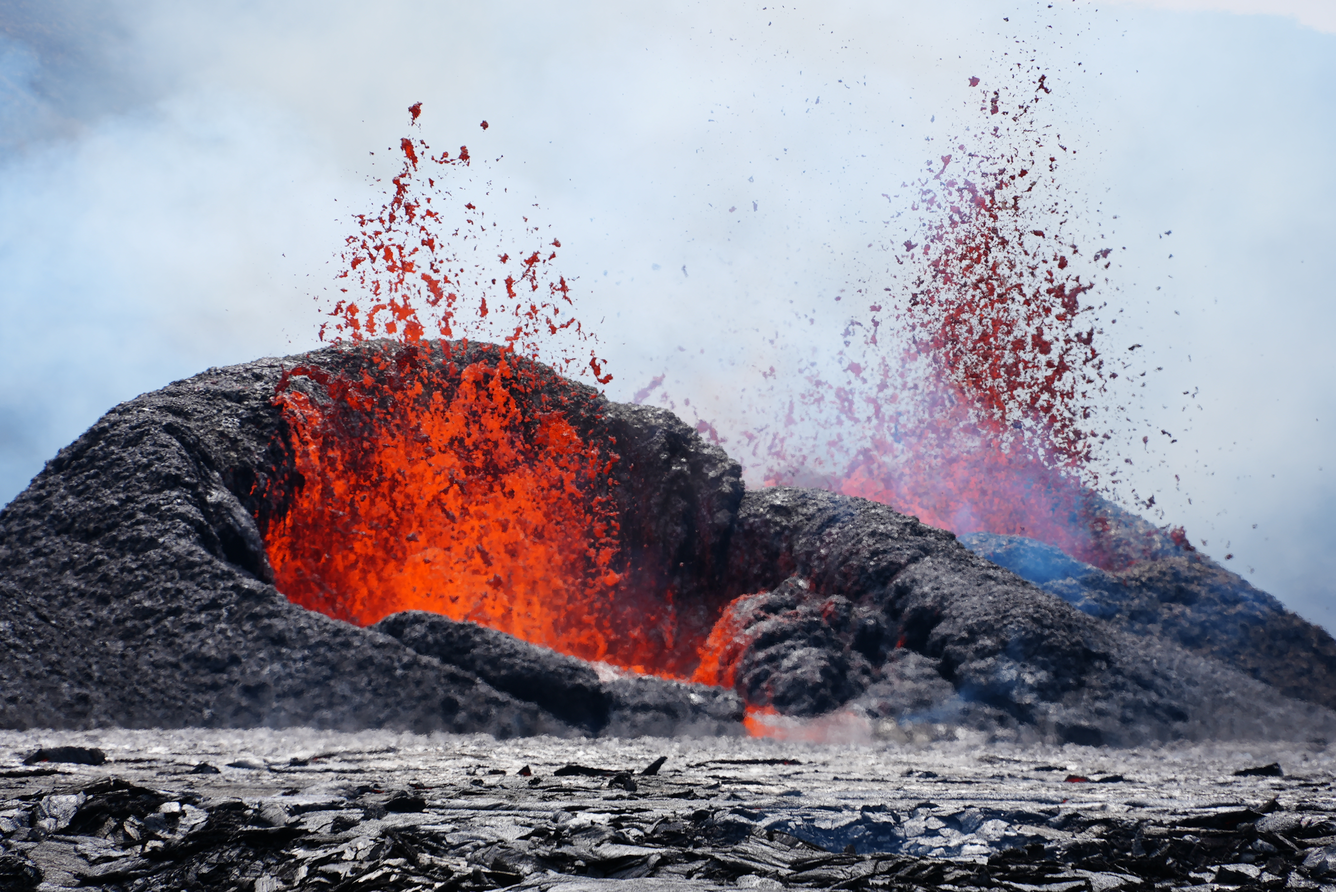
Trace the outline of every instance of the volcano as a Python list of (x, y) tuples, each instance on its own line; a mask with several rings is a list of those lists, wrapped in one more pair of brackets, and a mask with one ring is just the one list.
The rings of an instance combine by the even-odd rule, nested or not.
[[(878, 503), (808, 488), (745, 488), (739, 465), (666, 410), (615, 402), (509, 350), (473, 341), (365, 342), (212, 370), (118, 406), (62, 451), (0, 515), (0, 727), (13, 728), (312, 726), (570, 735), (739, 734), (773, 714), (807, 720), (842, 710), (890, 732), (919, 724), (982, 729), (999, 738), (1118, 744), (1185, 738), (1329, 736), (1336, 726), (1336, 641), (1203, 557), (1173, 545), (1117, 574), (1086, 565), (1049, 546), (1017, 537), (957, 537)], [(1149, 524), (1107, 506), (1127, 535), (1145, 541)]]

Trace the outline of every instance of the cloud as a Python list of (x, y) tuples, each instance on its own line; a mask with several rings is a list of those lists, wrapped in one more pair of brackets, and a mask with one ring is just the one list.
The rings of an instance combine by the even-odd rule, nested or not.
[(1187, 12), (1274, 16), (1294, 19), (1302, 25), (1324, 33), (1336, 34), (1336, 4), (1328, 0), (1115, 0), (1111, 3), (1094, 0), (1087, 0), (1089, 4), (1102, 6), (1113, 5), (1118, 6), (1129, 5), (1147, 8)]
[(134, 58), (120, 4), (95, 0), (6, 0), (0, 7), (0, 152), (7, 152), (54, 138), (75, 138), (87, 124), (134, 109), (159, 94), (164, 84), (154, 79), (140, 60)]
[[(1330, 566), (1313, 556), (1336, 553), (1329, 519), (1336, 496), (1315, 475), (1323, 443), (1333, 442), (1332, 363), (1321, 337), (1334, 323), (1321, 261), (1332, 241), (1333, 155), (1331, 37), (1287, 24), (1279, 14), (1331, 31), (1326, 4), (1211, 2), (1211, 11), (1269, 14), (1269, 20), (1169, 13), (1204, 7), (1172, 0), (1105, 10), (1105, 4), (961, 0), (832, 4), (798, 8), (724, 3), (302, 2), (185, 4), (155, 0), (7, 0), (0, 12), (0, 502), (13, 496), (53, 453), (113, 404), (209, 366), (315, 346), (316, 304), (354, 210), (374, 209), (391, 147), (406, 130), (408, 104), (424, 101), (423, 134), (438, 149), (468, 144), (508, 205), (488, 205), (500, 224), (525, 211), (561, 238), (560, 271), (572, 278), (583, 317), (601, 333), (616, 377), (609, 394), (625, 399), (661, 373), (682, 409), (737, 427), (746, 414), (763, 415), (748, 376), (829, 363), (857, 287), (881, 288), (906, 207), (887, 202), (974, 119), (978, 103), (967, 77), (1003, 78), (1019, 48), (1053, 75), (1045, 113), (1079, 154), (1064, 167), (1123, 258), (1105, 295), (1165, 368), (1151, 406), (1180, 440), (1170, 468), (1146, 468), (1146, 491), (1168, 479), (1167, 518), (1237, 552), (1236, 564), (1292, 604), (1316, 605), (1329, 596)], [(1187, 422), (1172, 399), (1201, 384)]]

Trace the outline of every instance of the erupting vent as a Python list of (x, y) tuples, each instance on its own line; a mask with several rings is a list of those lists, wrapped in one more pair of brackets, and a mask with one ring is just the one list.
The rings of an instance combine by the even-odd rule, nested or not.
[[(737, 733), (741, 719), (753, 734), (837, 733), (842, 724), (901, 736), (907, 726), (974, 728), (1002, 738), (1133, 745), (1222, 732), (1266, 736), (1308, 727), (1328, 738), (1330, 721), (1275, 694), (1336, 703), (1336, 643), (1236, 577), (1092, 493), (1113, 378), (1126, 367), (1095, 350), (1099, 308), (1082, 302), (1108, 251), (1084, 254), (1080, 278), (1062, 213), (1033, 182), (1053, 188), (1055, 157), (1027, 120), (1029, 104), (1005, 115), (1025, 150), (943, 156), (912, 190), (926, 223), (905, 246), (905, 299), (884, 313), (878, 297), (847, 324), (837, 386), (810, 378), (786, 392), (788, 427), (748, 391), (767, 424), (749, 441), (759, 466), (828, 488), (744, 487), (741, 466), (668, 410), (614, 402), (563, 374), (610, 380), (553, 261), (561, 243), (527, 219), (517, 245), (479, 210), (466, 152), (433, 155), (419, 138), (400, 142), (403, 164), (378, 213), (358, 216), (325, 330), (343, 343), (299, 356), (211, 370), (115, 408), (54, 460), (0, 516), (0, 646), (0, 727), (349, 726), (505, 734), (653, 735)], [(975, 536), (973, 553), (940, 527), (1031, 535), (1110, 568), (1152, 547), (1168, 558), (1107, 574), (1030, 540)], [(581, 659), (662, 678), (610, 677)], [(984, 551), (1045, 587), (1047, 592), (981, 558)], [(995, 93), (982, 113), (1002, 115)]]
[[(286, 424), (293, 483), (262, 523), (277, 585), (295, 604), (365, 626), (401, 611), (422, 610), (477, 623), (571, 655), (645, 673), (731, 687), (756, 632), (724, 591), (679, 584), (691, 558), (621, 528), (655, 507), (618, 497), (617, 439), (599, 424), (600, 398), (536, 363), (611, 380), (574, 312), (567, 282), (550, 267), (561, 245), (524, 216), (524, 246), (510, 245), (469, 194), (470, 152), (434, 154), (419, 137), (401, 140), (402, 166), (378, 214), (360, 215), (343, 253), (342, 288), (323, 331), (357, 343), (384, 333), (398, 342), (348, 352), (345, 368), (291, 368), (274, 397)], [(1075, 264), (1079, 249), (1063, 231), (1067, 213), (1055, 175), (1058, 151), (1030, 118), (1046, 82), (1041, 75), (1033, 99), (1004, 114), (978, 152), (961, 143), (912, 186), (924, 226), (899, 259), (912, 276), (904, 303), (885, 314), (877, 302), (848, 325), (841, 365), (850, 378), (839, 387), (816, 379), (789, 409), (788, 426), (752, 443), (772, 482), (811, 483), (884, 503), (938, 527), (1032, 536), (1105, 568), (1121, 567), (1141, 555), (1118, 553), (1094, 508), (1092, 458), (1109, 373), (1095, 347), (1096, 308), (1080, 301), (1108, 250)], [(834, 438), (806, 446), (791, 434), (796, 425)], [(443, 340), (463, 333), (505, 345), (497, 348)], [(1001, 113), (996, 91), (982, 108), (990, 120)], [(893, 321), (898, 335), (880, 343), (883, 321)]]
[[(683, 635), (671, 593), (647, 590), (618, 571), (618, 521), (609, 501), (615, 444), (577, 431), (571, 419), (592, 414), (592, 396), (529, 361), (540, 355), (565, 373), (582, 368), (602, 384), (611, 379), (590, 347), (590, 337), (575, 318), (566, 280), (549, 269), (560, 240), (522, 249), (506, 246), (477, 203), (445, 189), (468, 186), (469, 151), (434, 154), (422, 138), (403, 138), (401, 168), (379, 213), (357, 216), (358, 231), (346, 239), (341, 279), (356, 287), (360, 297), (342, 297), (326, 310), (333, 321), (320, 331), (358, 343), (384, 333), (400, 343), (348, 355), (359, 367), (335, 372), (302, 366), (289, 371), (275, 396), (287, 426), (295, 476), (281, 510), (267, 519), (266, 542), (277, 585), (295, 604), (365, 626), (399, 611), (422, 610), (475, 622), (577, 657), (673, 678), (691, 673), (708, 627)], [(458, 327), (506, 345), (499, 349), (448, 342)], [(525, 238), (538, 241), (539, 228), (525, 218)], [(416, 124), (421, 104), (409, 109)]]
[(462, 620), (476, 621), (541, 644), (564, 647), (589, 658), (604, 658), (610, 650), (604, 633), (587, 625), (602, 592), (618, 579), (609, 569), (609, 523), (588, 491), (598, 483), (605, 464), (589, 452), (568, 421), (554, 411), (526, 417), (510, 390), (528, 385), (505, 361), (492, 368), (476, 362), (460, 369), (457, 382), (434, 380), (424, 368), (388, 369), (392, 387), (369, 376), (355, 383), (299, 367), (292, 376), (316, 376), (335, 398), (324, 407), (289, 383), (278, 397), (296, 448), (296, 467), (305, 482), (267, 541), (278, 583), (295, 603), (365, 626), (401, 610), (429, 610)]
[(679, 621), (670, 598), (661, 592), (635, 591), (616, 570), (618, 522), (609, 500), (611, 464), (618, 459), (603, 445), (591, 445), (571, 422), (589, 409), (586, 391), (553, 385), (555, 376), (500, 350), (451, 361), (445, 348), (423, 344), (365, 353), (365, 367), (334, 373), (304, 366), (290, 370), (276, 398), (287, 425), (297, 482), (284, 508), (267, 525), (266, 542), (277, 585), (295, 604), (364, 626), (403, 610), (423, 610), (478, 623), (562, 652), (648, 674), (682, 677), (696, 663), (701, 634), (678, 641)]
[(935, 160), (917, 182), (901, 184), (922, 226), (896, 249), (889, 300), (872, 296), (863, 311), (854, 297), (840, 360), (845, 379), (832, 381), (815, 375), (790, 408), (786, 426), (751, 440), (753, 455), (769, 465), (768, 481), (815, 485), (881, 502), (959, 534), (982, 531), (1036, 538), (1103, 569), (1118, 570), (1148, 556), (1153, 543), (1130, 543), (1110, 535), (1095, 490), (1119, 482), (1116, 469), (1105, 474), (1111, 386), (1127, 363), (1108, 363), (1095, 344), (1103, 322), (1087, 295), (1109, 264), (1110, 249), (1084, 250), (1068, 222), (1079, 216), (1056, 173), (1068, 150), (1059, 137), (1035, 120), (1035, 109), (1049, 89), (1042, 74), (1034, 84), (1025, 71), (1012, 76), (1034, 93), (1013, 103), (996, 91), (983, 90), (980, 117), (988, 125)]

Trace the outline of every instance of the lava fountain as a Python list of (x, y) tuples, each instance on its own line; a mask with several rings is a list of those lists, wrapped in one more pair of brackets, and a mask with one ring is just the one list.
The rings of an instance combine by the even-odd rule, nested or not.
[[(344, 287), (320, 335), (355, 345), (342, 369), (297, 366), (287, 371), (274, 399), (282, 414), (292, 469), (290, 490), (260, 518), (277, 587), (295, 604), (365, 626), (399, 611), (422, 610), (481, 624), (583, 659), (606, 662), (637, 672), (682, 677), (691, 672), (717, 609), (675, 607), (673, 590), (659, 590), (621, 549), (619, 518), (612, 505), (617, 455), (613, 439), (587, 433), (598, 422), (597, 393), (557, 376), (578, 367), (602, 384), (611, 379), (575, 315), (565, 278), (549, 273), (559, 239), (521, 252), (492, 251), (501, 274), (466, 256), (498, 233), (474, 201), (458, 202), (445, 185), (472, 162), (467, 147), (435, 155), (420, 137), (401, 141), (402, 165), (387, 201), (377, 214), (361, 215), (342, 255)], [(448, 340), (460, 328), (502, 346)]]
[[(1035, 109), (1051, 89), (1041, 74), (1023, 101), (1010, 103), (996, 90), (981, 89), (982, 134), (933, 160), (918, 182), (904, 184), (922, 221), (918, 232), (899, 246), (883, 297), (858, 288), (869, 302), (849, 316), (839, 360), (843, 380), (813, 374), (791, 406), (788, 425), (751, 440), (752, 455), (769, 483), (803, 483), (872, 499), (957, 533), (986, 532), (1033, 537), (1104, 569), (1119, 569), (1147, 556), (1154, 543), (1111, 531), (1108, 503), (1095, 494), (1106, 484), (1117, 484), (1117, 473), (1101, 476), (1096, 459), (1111, 436), (1104, 428), (1123, 362), (1107, 362), (1096, 342), (1104, 331), (1090, 293), (1109, 264), (1110, 248), (1083, 249), (1067, 231), (1075, 212), (1057, 174), (1062, 157), (1070, 152), (1059, 137), (1035, 121)], [(799, 431), (821, 431), (819, 442)]]
[[(364, 626), (401, 610), (425, 610), (479, 623), (590, 659), (605, 659), (617, 651), (592, 604), (619, 576), (609, 569), (616, 521), (600, 510), (608, 459), (589, 449), (560, 410), (535, 393), (539, 379), (503, 356), (493, 366), (479, 360), (441, 373), (418, 354), (432, 349), (424, 345), (395, 355), (373, 354), (358, 381), (302, 367), (292, 369), (277, 397), (294, 444), (296, 471), (306, 483), (295, 493), (285, 514), (268, 529), (269, 553), (279, 587), (297, 604)], [(330, 399), (323, 405), (297, 385), (311, 380), (323, 386)]]
[[(749, 596), (702, 577), (684, 584), (678, 571), (693, 559), (661, 554), (646, 566), (633, 547), (645, 535), (621, 528), (652, 506), (627, 504), (630, 466), (599, 419), (601, 396), (556, 374), (579, 372), (608, 383), (595, 341), (576, 318), (567, 281), (551, 269), (561, 243), (525, 219), (525, 249), (505, 245), (479, 205), (450, 191), (472, 164), (468, 148), (435, 154), (421, 137), (400, 142), (401, 167), (379, 212), (360, 216), (342, 254), (341, 289), (320, 335), (353, 344), (343, 368), (289, 368), (275, 396), (287, 436), (293, 485), (259, 517), (277, 585), (294, 603), (363, 626), (404, 610), (422, 610), (475, 622), (565, 653), (639, 672), (732, 687), (737, 663), (750, 646), (739, 607)], [(1064, 232), (1068, 214), (1056, 176), (1062, 144), (1033, 122), (1033, 109), (1049, 89), (1041, 75), (1029, 100), (1007, 110), (998, 92), (984, 92), (980, 114), (999, 119), (979, 151), (961, 142), (910, 187), (925, 226), (896, 259), (911, 275), (897, 306), (868, 301), (866, 316), (850, 318), (839, 384), (812, 377), (798, 403), (805, 424), (832, 438), (805, 444), (790, 428), (751, 443), (770, 483), (811, 483), (884, 503), (944, 529), (1027, 535), (1109, 569), (1142, 557), (1136, 539), (1110, 533), (1091, 460), (1103, 438), (1096, 424), (1116, 373), (1097, 350), (1098, 310), (1086, 300), (1108, 249), (1086, 253)], [(852, 457), (833, 473), (814, 479), (810, 471), (840, 453)], [(450, 339), (463, 333), (499, 346)]]

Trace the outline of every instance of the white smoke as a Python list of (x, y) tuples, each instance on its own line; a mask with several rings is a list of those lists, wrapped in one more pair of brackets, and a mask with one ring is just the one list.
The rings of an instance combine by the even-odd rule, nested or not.
[(1294, 19), (1053, 2), (869, 3), (780, 7), (762, 3), (658, 4), (223, 2), (208, 4), (13, 0), (0, 6), (0, 500), (14, 496), (50, 456), (116, 402), (211, 366), (317, 346), (315, 297), (329, 284), (350, 213), (376, 207), (375, 177), (392, 171), (388, 150), (406, 131), (408, 104), (424, 102), (423, 134), (434, 147), (467, 145), (495, 161), (497, 186), (539, 204), (535, 216), (559, 235), (583, 320), (600, 332), (615, 377), (608, 394), (626, 400), (660, 373), (683, 414), (726, 423), (754, 407), (749, 384), (773, 366), (781, 373), (831, 360), (857, 287), (879, 288), (903, 205), (885, 200), (975, 118), (967, 77), (999, 78), (1017, 61), (1051, 71), (1053, 124), (1082, 148), (1068, 171), (1096, 208), (1121, 260), (1107, 298), (1125, 310), (1117, 332), (1155, 352), (1143, 417), (1180, 440), (1154, 460), (1133, 456), (1139, 487), (1211, 553), (1315, 620), (1328, 623), (1329, 580), (1336, 574), (1336, 486), (1329, 443), (1336, 442), (1336, 368), (1323, 334), (1335, 321), (1323, 259), (1332, 241), (1336, 120), (1329, 89), (1336, 57), (1319, 5), (1274, 7)]

